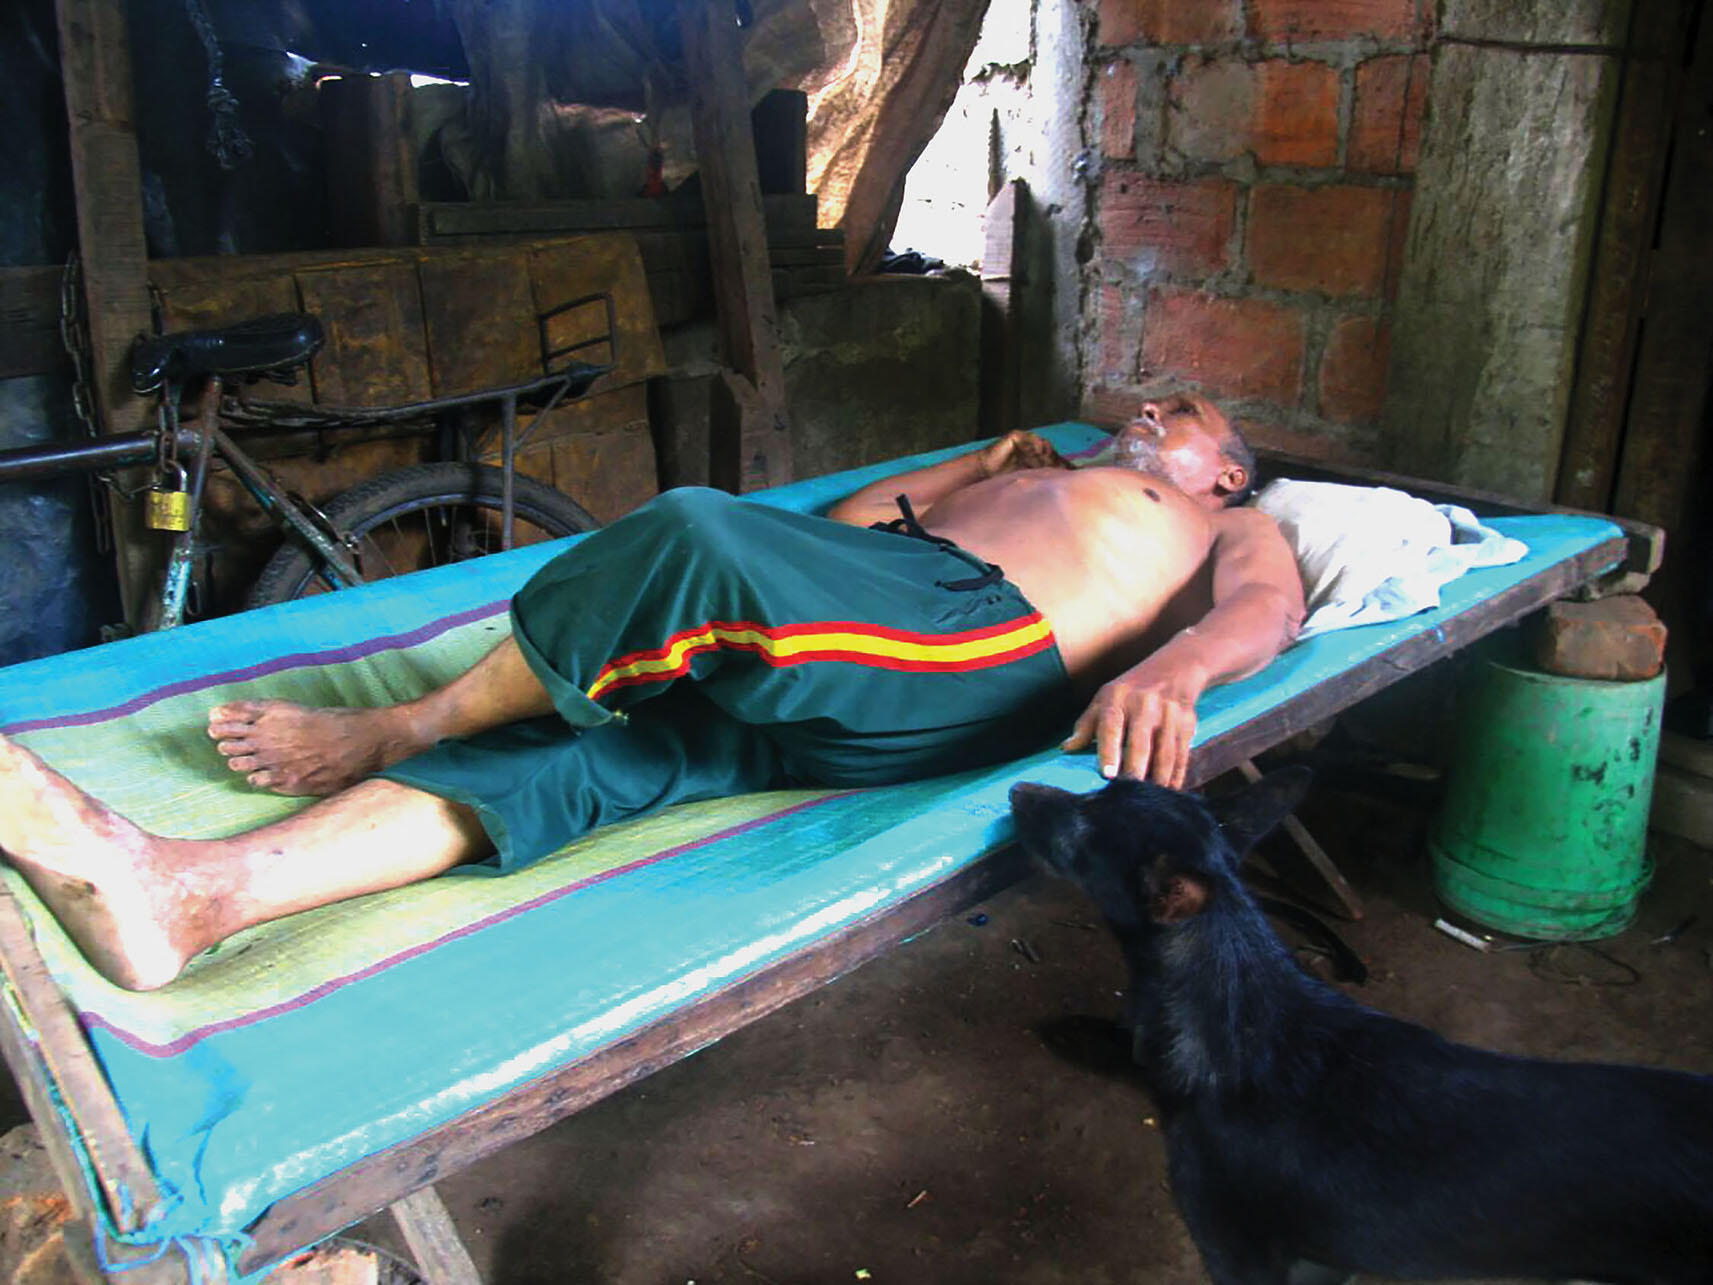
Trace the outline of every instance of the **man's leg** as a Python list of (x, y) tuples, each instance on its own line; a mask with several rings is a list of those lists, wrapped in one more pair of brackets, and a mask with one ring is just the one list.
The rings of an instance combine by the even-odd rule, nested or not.
[(491, 844), (470, 808), (388, 780), (367, 781), (277, 823), (223, 840), (170, 839), (145, 833), (81, 791), (23, 747), (0, 736), (0, 848), (47, 904), (92, 964), (113, 981), (132, 990), (154, 989), (174, 979), (192, 956), (246, 927), (311, 907), (424, 879), (486, 853)]
[(446, 686), (413, 701), (379, 708), (312, 708), (277, 700), (235, 702), (210, 709), (207, 729), (233, 771), (244, 773), (251, 784), (283, 795), (329, 795), (450, 737), (460, 737), (553, 712), (553, 704), (514, 640), (508, 637), (472, 668)]

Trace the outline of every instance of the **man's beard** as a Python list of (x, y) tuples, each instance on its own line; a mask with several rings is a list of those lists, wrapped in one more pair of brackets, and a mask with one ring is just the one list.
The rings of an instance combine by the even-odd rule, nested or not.
[(1161, 475), (1161, 459), (1157, 442), (1143, 434), (1129, 433), (1120, 436), (1116, 441), (1112, 461), (1115, 466), (1134, 470), (1156, 476)]

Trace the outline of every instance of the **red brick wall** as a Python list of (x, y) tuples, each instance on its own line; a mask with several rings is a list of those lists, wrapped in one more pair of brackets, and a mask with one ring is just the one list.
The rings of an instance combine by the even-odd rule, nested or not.
[(1084, 380), (1085, 414), (1128, 417), (1143, 399), (1171, 385), (1192, 384), (1225, 404), (1256, 442), (1328, 457), (1372, 459), (1384, 399), (1389, 329), (1428, 85), (1433, 0), (1086, 0), (1096, 11), (1098, 72), (1092, 109), (1102, 161), (1096, 196), (1096, 283)]

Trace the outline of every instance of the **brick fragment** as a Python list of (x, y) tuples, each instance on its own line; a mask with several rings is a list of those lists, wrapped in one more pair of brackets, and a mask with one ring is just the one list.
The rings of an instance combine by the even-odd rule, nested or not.
[(1154, 290), (1148, 298), (1143, 327), (1142, 360), (1144, 379), (1171, 375), (1194, 381), (1214, 397), (1254, 397), (1294, 406), (1299, 399), (1305, 343), (1304, 318), (1294, 309), (1267, 300), (1212, 297), (1197, 290)]
[(1101, 186), (1099, 221), (1106, 260), (1124, 262), (1139, 275), (1209, 276), (1227, 265), (1236, 212), (1236, 186), (1219, 178), (1186, 182), (1156, 180), (1133, 173), (1108, 172)]
[(1201, 44), (1218, 42), (1236, 37), (1241, 31), (1239, 0), (1101, 0), (1098, 17), (1100, 44), (1114, 48), (1135, 43), (1156, 44)]
[(1542, 614), (1535, 630), (1534, 662), (1542, 671), (1569, 677), (1623, 681), (1645, 680), (1657, 676), (1664, 663), (1667, 630), (1650, 605), (1637, 595), (1618, 595), (1590, 602), (1561, 601), (1549, 605)]
[(1378, 296), (1385, 285), (1395, 195), (1388, 189), (1339, 185), (1310, 188), (1282, 185), (1262, 185), (1253, 190), (1247, 240), (1248, 260), (1257, 284), (1290, 290), (1317, 291), (1333, 296)]

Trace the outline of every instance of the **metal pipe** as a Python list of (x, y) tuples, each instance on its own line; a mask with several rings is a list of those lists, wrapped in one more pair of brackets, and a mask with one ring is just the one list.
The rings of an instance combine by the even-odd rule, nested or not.
[(157, 433), (152, 430), (101, 438), (95, 441), (58, 442), (0, 451), (0, 483), (30, 481), (63, 477), (82, 472), (96, 472), (152, 461), (157, 453)]

